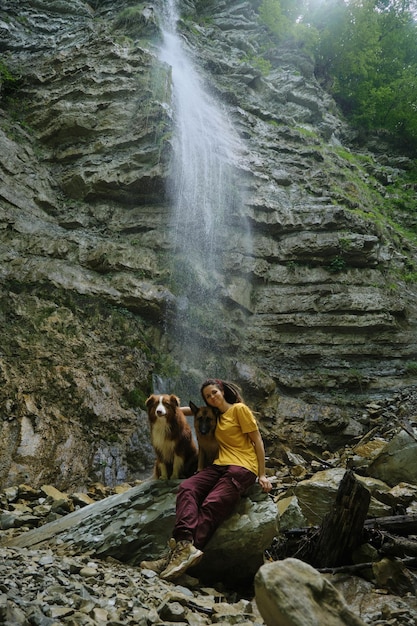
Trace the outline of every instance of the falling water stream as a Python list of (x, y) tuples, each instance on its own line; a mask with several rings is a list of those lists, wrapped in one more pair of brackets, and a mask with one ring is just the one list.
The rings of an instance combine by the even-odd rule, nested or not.
[(207, 91), (186, 47), (186, 42), (177, 31), (178, 14), (175, 0), (167, 0), (163, 17), (163, 43), (159, 57), (171, 67), (175, 132), (173, 139), (174, 155), (169, 191), (172, 205), (172, 217), (170, 225), (170, 239), (175, 250), (175, 260), (170, 268), (173, 289), (177, 296), (177, 310), (169, 321), (168, 333), (174, 337), (179, 349), (178, 353), (186, 367), (196, 369), (204, 367), (213, 343), (220, 340), (222, 323), (221, 314), (221, 296), (224, 253), (228, 243), (227, 232), (228, 217), (232, 214), (239, 202), (239, 194), (236, 182), (236, 168), (242, 149), (240, 140), (220, 106)]

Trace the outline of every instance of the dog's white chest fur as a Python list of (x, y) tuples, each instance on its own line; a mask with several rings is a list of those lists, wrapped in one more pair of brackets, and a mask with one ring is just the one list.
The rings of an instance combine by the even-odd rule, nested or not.
[(175, 445), (175, 441), (169, 437), (170, 431), (169, 425), (165, 416), (165, 415), (157, 416), (157, 417), (152, 427), (152, 434), (151, 434), (153, 446), (163, 452), (165, 456), (169, 457), (173, 452)]

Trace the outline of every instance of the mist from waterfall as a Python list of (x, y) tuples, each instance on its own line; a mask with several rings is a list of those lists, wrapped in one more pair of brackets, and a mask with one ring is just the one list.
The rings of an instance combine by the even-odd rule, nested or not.
[(206, 90), (195, 66), (190, 58), (185, 41), (179, 34), (176, 27), (178, 18), (175, 0), (167, 0), (163, 20), (163, 43), (159, 57), (171, 67), (175, 132), (173, 139), (174, 156), (169, 191), (172, 204), (172, 217), (170, 225), (170, 238), (175, 249), (175, 262), (171, 268), (173, 289), (177, 297), (177, 312), (169, 322), (171, 327), (168, 331), (179, 346), (183, 362), (192, 368), (201, 366), (210, 350), (210, 345), (221, 337), (222, 324), (220, 299), (223, 282), (223, 256), (228, 243), (227, 231), (228, 221), (240, 202), (238, 186), (236, 182), (236, 167), (243, 149), (240, 140), (220, 106)]

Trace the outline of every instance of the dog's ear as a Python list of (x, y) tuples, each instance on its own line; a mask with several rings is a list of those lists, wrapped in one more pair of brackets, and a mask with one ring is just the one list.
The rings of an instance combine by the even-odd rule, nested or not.
[(198, 412), (199, 407), (197, 407), (190, 399), (189, 404), (189, 405), (194, 415)]
[(170, 401), (174, 406), (179, 407), (180, 405), (180, 400), (178, 396), (172, 394), (170, 397)]
[(155, 399), (155, 396), (156, 395), (152, 394), (147, 399), (145, 403), (146, 406), (148, 407), (152, 405)]

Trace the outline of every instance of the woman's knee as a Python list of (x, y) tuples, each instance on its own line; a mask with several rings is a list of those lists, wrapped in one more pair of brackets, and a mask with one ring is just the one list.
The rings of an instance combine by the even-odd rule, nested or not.
[(192, 482), (188, 482), (191, 480), (189, 479), (184, 479), (180, 484), (177, 491), (177, 498), (189, 493), (194, 493), (195, 489), (195, 488)]
[(230, 466), (227, 475), (230, 480), (238, 492), (239, 496), (243, 495), (251, 485), (253, 485), (256, 481), (256, 475), (251, 472), (245, 468), (237, 466)]

